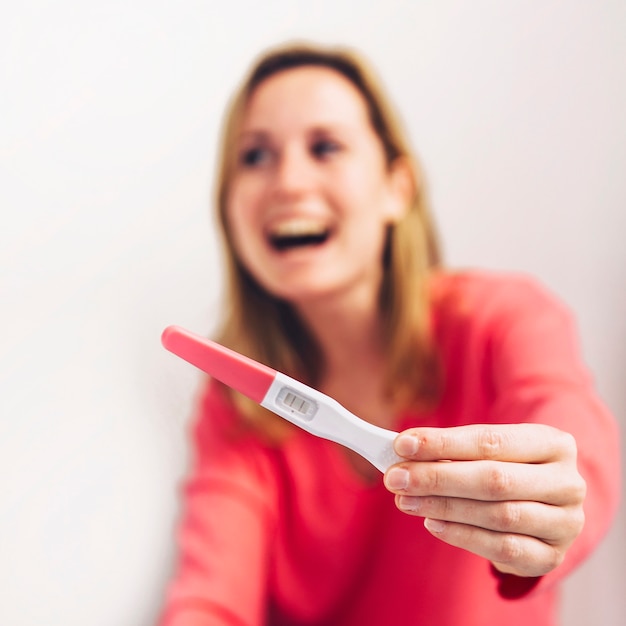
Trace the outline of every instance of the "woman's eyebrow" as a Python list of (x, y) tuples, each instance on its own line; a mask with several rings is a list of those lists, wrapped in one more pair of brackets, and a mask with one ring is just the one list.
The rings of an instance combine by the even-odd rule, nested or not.
[(248, 130), (244, 130), (237, 135), (237, 140), (242, 141), (268, 141), (270, 137), (270, 133), (266, 131), (259, 129), (252, 129)]
[(334, 123), (327, 123), (325, 124), (319, 124), (314, 126), (309, 129), (309, 134), (316, 135), (321, 135), (346, 132), (349, 129), (346, 125)]

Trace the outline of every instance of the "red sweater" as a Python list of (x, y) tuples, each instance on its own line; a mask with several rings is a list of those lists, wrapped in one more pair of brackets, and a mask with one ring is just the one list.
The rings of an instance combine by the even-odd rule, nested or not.
[(161, 626), (258, 625), (380, 626), (411, 625), (438, 626), (545, 626), (557, 624), (558, 582), (589, 554), (607, 530), (617, 506), (620, 475), (617, 425), (596, 397), (579, 355), (572, 319), (564, 307), (531, 281), (517, 277), (468, 273), (438, 277), (434, 287), (433, 310), (435, 331), (444, 366), (446, 386), (439, 407), (431, 413), (400, 415), (398, 431), (416, 424), (446, 427), (474, 423), (543, 422), (574, 434), (579, 448), (579, 469), (588, 484), (585, 527), (558, 568), (539, 580), (498, 575), (486, 560), (440, 542), (423, 528), (422, 520), (399, 512), (381, 481), (368, 485), (354, 472), (339, 446), (296, 429), (281, 447), (270, 447), (251, 435), (231, 436), (237, 417), (217, 384), (208, 384), (201, 402), (195, 432), (196, 461), (185, 491), (184, 515), (180, 527), (180, 561), (166, 600)]

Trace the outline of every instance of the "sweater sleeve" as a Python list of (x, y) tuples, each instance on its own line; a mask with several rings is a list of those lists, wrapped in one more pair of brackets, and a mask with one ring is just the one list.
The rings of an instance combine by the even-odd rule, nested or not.
[(195, 462), (184, 489), (183, 506), (184, 510), (178, 533), (179, 555), (177, 571), (168, 591), (159, 626), (258, 626), (264, 622), (268, 553), (275, 512), (269, 452), (251, 436), (236, 432), (234, 413), (218, 384), (210, 383), (201, 403), (193, 434)]
[(537, 579), (526, 579), (494, 572), (502, 596), (513, 598), (543, 589), (562, 579), (588, 556), (606, 533), (617, 511), (620, 489), (619, 437), (617, 423), (595, 393), (592, 380), (581, 359), (575, 325), (571, 314), (561, 303), (539, 286), (526, 279), (513, 279), (493, 304), (498, 313), (491, 318), (492, 331), (490, 349), (491, 375), (488, 384), (492, 385), (496, 400), (489, 421), (507, 423), (530, 422), (550, 425), (573, 435), (577, 443), (579, 471), (587, 484), (587, 493), (584, 505), (585, 517), (584, 529), (568, 551), (563, 563), (550, 573)]

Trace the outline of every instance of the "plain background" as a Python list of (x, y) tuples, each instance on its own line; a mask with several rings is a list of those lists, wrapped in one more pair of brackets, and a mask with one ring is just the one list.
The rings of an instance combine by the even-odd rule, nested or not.
[[(197, 373), (159, 347), (161, 329), (173, 322), (203, 333), (210, 332), (220, 305), (220, 262), (210, 209), (215, 146), (224, 104), (254, 55), (266, 46), (296, 37), (357, 46), (372, 60), (397, 103), (425, 167), (449, 265), (532, 272), (570, 305), (577, 315), (584, 353), (602, 396), (623, 423), (626, 406), (626, 120), (626, 4), (623, 0), (517, 1), (283, 0), (207, 2), (35, 0), (3, 5), (0, 33), (0, 624), (10, 626), (151, 626), (158, 612), (175, 553), (173, 539), (180, 485), (190, 456), (187, 435)], [(593, 557), (566, 583), (563, 613), (566, 626), (625, 624), (626, 535), (623, 509), (611, 533)]]

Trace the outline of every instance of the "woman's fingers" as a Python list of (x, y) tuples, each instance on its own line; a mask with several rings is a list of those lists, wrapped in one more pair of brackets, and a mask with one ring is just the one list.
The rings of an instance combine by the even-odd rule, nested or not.
[(585, 486), (584, 482), (575, 469), (559, 463), (539, 464), (476, 460), (472, 461), (430, 462), (406, 462), (398, 464), (389, 469), (385, 475), (385, 484), (390, 491), (403, 495), (422, 496), (437, 496), (469, 499), (483, 501), (514, 501), (524, 500), (541, 502), (554, 505), (566, 505), (579, 502), (584, 498)]
[(522, 463), (544, 463), (576, 456), (576, 444), (574, 438), (569, 434), (549, 426), (537, 424), (475, 424), (450, 428), (413, 428), (402, 432), (395, 440), (395, 450), (401, 456), (411, 460), (421, 461), (446, 460), (498, 460)]
[(549, 544), (558, 544), (579, 533), (584, 523), (584, 515), (581, 507), (561, 507), (526, 501), (486, 502), (455, 498), (428, 497), (396, 495), (396, 503), (399, 509), (409, 514), (435, 520), (459, 523), (501, 533), (531, 536)]
[(525, 576), (537, 576), (547, 573), (560, 563), (566, 551), (581, 530), (584, 522), (583, 503), (587, 486), (577, 470), (575, 441), (572, 436), (551, 427), (533, 424), (506, 425), (475, 425), (444, 429), (417, 428), (404, 431), (395, 440), (395, 451), (407, 460), (390, 467), (384, 478), (386, 487), (396, 495), (396, 505), (406, 513), (426, 518), (426, 528), (444, 542), (470, 551), (491, 561), (500, 571)]
[(512, 533), (501, 533), (469, 525), (450, 522), (444, 522), (428, 518), (424, 521), (426, 528), (435, 536), (444, 542), (459, 548), (468, 550), (492, 562), (499, 571), (527, 577), (541, 576), (549, 572), (560, 564), (569, 545), (560, 544), (556, 545), (544, 542), (534, 537)]

